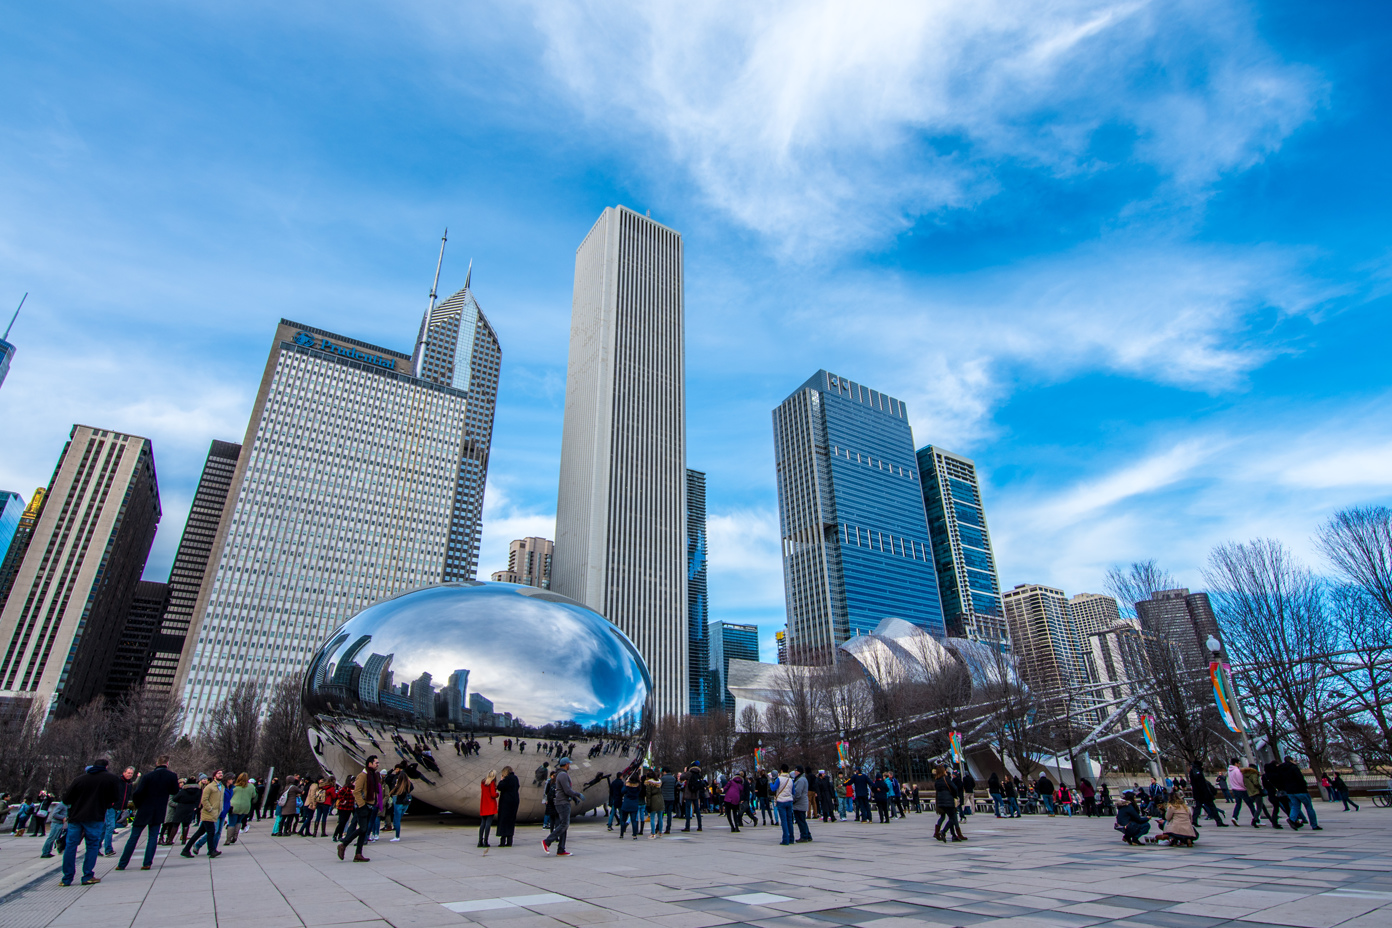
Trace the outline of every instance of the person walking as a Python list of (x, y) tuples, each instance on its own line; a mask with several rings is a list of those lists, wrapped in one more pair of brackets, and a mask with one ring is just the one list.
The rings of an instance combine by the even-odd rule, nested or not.
[[(229, 812), (227, 818), (225, 844), (236, 844), (239, 836), (248, 826), (256, 800), (257, 792), (247, 773), (243, 772), (237, 776), (227, 798)], [(318, 789), (322, 803), (322, 785)]]
[(1347, 811), (1350, 804), (1354, 806), (1354, 811), (1360, 811), (1359, 805), (1351, 799), (1348, 785), (1343, 779), (1341, 773), (1336, 772), (1331, 783), (1332, 794), (1335, 801), (1342, 801), (1343, 805), (1343, 811)]
[(1288, 823), (1292, 828), (1297, 830), (1306, 823), (1306, 813), (1312, 830), (1321, 830), (1310, 797), (1309, 788), (1303, 772), (1299, 766), (1295, 764), (1292, 756), (1287, 755), (1277, 769), (1281, 787), (1289, 800), (1290, 808)]
[(497, 783), (498, 801), (498, 809), (496, 831), (500, 847), (512, 847), (518, 810), (520, 803), (520, 782), (511, 766), (504, 766), (500, 772), (500, 778)]
[(1004, 796), (1007, 806), (1007, 818), (1020, 818), (1022, 813), (1019, 801), (1019, 797), (1021, 784), (1019, 778), (1008, 773), (1003, 785)]
[(792, 771), (793, 779), (793, 800), (791, 808), (794, 822), (798, 830), (798, 836), (795, 843), (807, 843), (813, 840), (807, 821), (807, 817), (809, 809), (809, 783), (804, 770), (801, 766), (795, 766)]
[(956, 794), (953, 789), (952, 780), (946, 768), (938, 766), (933, 769), (935, 806), (939, 814), (935, 825), (933, 837), (946, 844), (949, 834), (954, 842), (959, 840), (957, 833), (958, 827)]
[(739, 833), (742, 814), (739, 810), (742, 795), (743, 779), (737, 774), (729, 780), (724, 794), (723, 805), (731, 833)]
[(353, 791), (354, 781), (349, 779), (339, 788), (335, 807), (337, 814), (336, 829), (331, 837), (335, 844), (341, 841), (349, 826), (356, 808), (356, 802)]
[(164, 823), (170, 799), (179, 792), (178, 776), (168, 769), (169, 756), (163, 755), (157, 759), (156, 766), (141, 777), (131, 797), (136, 807), (136, 813), (120, 859), (115, 869), (123, 871), (128, 865), (143, 832), (148, 832), (141, 870), (151, 869), (161, 829)]
[(1079, 782), (1078, 789), (1082, 799), (1082, 805), (1084, 813), (1086, 817), (1094, 817), (1097, 813), (1096, 791), (1090, 780), (1086, 778), (1082, 778)]
[(1004, 800), (1003, 787), (997, 772), (992, 771), (988, 778), (987, 785), (988, 793), (993, 801), (995, 817), (1000, 818), (1004, 817), (1002, 811)]
[(74, 780), (61, 798), (68, 809), (68, 816), (60, 886), (71, 886), (76, 873), (76, 853), (79, 842), (85, 844), (82, 878), (82, 885), (98, 884), (101, 880), (95, 876), (95, 864), (100, 853), (108, 811), (113, 809), (122, 793), (120, 778), (108, 771), (109, 760), (99, 758)]
[(331, 775), (320, 782), (322, 796), (316, 807), (314, 826), (311, 832), (311, 837), (328, 837), (327, 823), (330, 813), (335, 810), (338, 794), (338, 788), (334, 777)]
[(490, 847), (490, 836), (493, 822), (498, 810), (497, 772), (491, 769), (481, 782), (480, 807), (479, 805), (480, 824), (478, 832), (478, 847), (486, 849)]
[(199, 779), (202, 786), (198, 810), (199, 830), (185, 844), (180, 855), (187, 858), (193, 858), (203, 839), (208, 844), (210, 860), (222, 855), (217, 849), (218, 837), (217, 822), (222, 812), (223, 800), (223, 787), (222, 780), (223, 772), (219, 769), (210, 780), (201, 774)]
[(337, 845), (337, 853), (340, 860), (345, 859), (346, 847), (356, 839), (354, 862), (371, 862), (362, 852), (364, 844), (372, 829), (372, 822), (377, 813), (383, 795), (382, 780), (379, 771), (380, 764), (377, 755), (368, 755), (363, 771), (356, 776), (350, 795), (352, 806), (352, 818)]
[(191, 782), (186, 779), (180, 779), (180, 790), (169, 801), (164, 840), (165, 846), (172, 846), (175, 841), (175, 834), (183, 828), (178, 840), (182, 842), (187, 840), (190, 825), (196, 820), (198, 808), (201, 798), (201, 791), (196, 782)]
[(542, 842), (544, 853), (550, 853), (550, 844), (555, 843), (557, 847), (557, 857), (572, 856), (565, 846), (571, 814), (572, 803), (581, 801), (584, 796), (573, 788), (569, 772), (571, 762), (569, 757), (561, 757), (556, 763), (557, 770), (554, 778), (556, 819), (550, 834)]
[(754, 796), (759, 808), (761, 825), (776, 824), (776, 817), (771, 803), (770, 790), (770, 779), (767, 771), (760, 770), (756, 772), (754, 783)]
[(301, 821), (298, 831), (299, 836), (310, 836), (318, 805), (325, 800), (324, 792), (321, 782), (306, 778), (304, 793), (304, 801), (301, 810)]
[(792, 813), (792, 807), (794, 795), (792, 778), (789, 773), (787, 765), (782, 765), (780, 772), (769, 784), (777, 819), (781, 827), (781, 837), (780, 846), (790, 845), (794, 843)]
[(1218, 827), (1228, 827), (1220, 811), (1215, 804), (1217, 793), (1212, 783), (1207, 777), (1200, 764), (1195, 763), (1190, 771), (1189, 778), (1196, 809), (1205, 812), (1211, 820), (1217, 823)]

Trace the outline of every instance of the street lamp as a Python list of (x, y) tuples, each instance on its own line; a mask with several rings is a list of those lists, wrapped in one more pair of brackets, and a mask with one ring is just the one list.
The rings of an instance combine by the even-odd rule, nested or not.
[(1247, 731), (1247, 726), (1239, 706), (1234, 682), (1228, 667), (1221, 657), (1222, 645), (1219, 639), (1211, 634), (1207, 638), (1206, 645), (1211, 654), (1211, 658), (1221, 678), (1225, 690), (1231, 701), (1229, 708), (1241, 736), (1245, 764), (1250, 767), (1255, 766), (1255, 758)]

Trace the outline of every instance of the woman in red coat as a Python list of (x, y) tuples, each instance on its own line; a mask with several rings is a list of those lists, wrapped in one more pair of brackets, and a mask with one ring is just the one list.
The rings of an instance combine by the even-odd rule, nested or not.
[(497, 796), (496, 771), (491, 770), (481, 784), (480, 813), (481, 821), (479, 832), (478, 847), (485, 848), (490, 848), (489, 839), (493, 820), (498, 810)]

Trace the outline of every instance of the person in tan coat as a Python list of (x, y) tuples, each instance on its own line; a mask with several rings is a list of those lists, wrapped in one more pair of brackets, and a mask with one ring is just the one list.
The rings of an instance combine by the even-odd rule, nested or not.
[(1147, 840), (1152, 843), (1157, 843), (1162, 839), (1168, 839), (1170, 847), (1192, 847), (1194, 841), (1198, 836), (1193, 820), (1192, 814), (1181, 791), (1177, 790), (1173, 790), (1168, 801), (1164, 808), (1165, 826), (1161, 833)]
[(339, 859), (344, 859), (346, 847), (356, 839), (355, 862), (370, 862), (362, 853), (364, 843), (372, 828), (373, 818), (378, 814), (382, 798), (382, 779), (379, 773), (379, 761), (377, 755), (371, 755), (367, 758), (365, 769), (355, 777), (352, 791), (354, 806), (353, 817), (337, 848)]
[(194, 857), (193, 848), (200, 836), (205, 836), (208, 846), (210, 860), (222, 855), (217, 849), (218, 835), (217, 823), (223, 809), (223, 788), (222, 783), (223, 771), (218, 770), (211, 779), (200, 775), (201, 794), (198, 813), (200, 828), (185, 844), (180, 856)]

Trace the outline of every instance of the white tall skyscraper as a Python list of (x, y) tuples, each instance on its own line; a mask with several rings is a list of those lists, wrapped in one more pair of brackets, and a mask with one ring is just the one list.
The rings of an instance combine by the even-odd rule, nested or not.
[(278, 326), (224, 509), (176, 678), (186, 708), (185, 731), (198, 731), (212, 709), (243, 679), (271, 685), (303, 668), (330, 631), (368, 605), (394, 594), (440, 582), (445, 574), (458, 502), (462, 455), (467, 454), (468, 392), (414, 376), (411, 356), (282, 319)]
[(577, 250), (552, 585), (554, 591), (585, 603), (615, 624), (635, 642), (655, 681), (655, 709), (662, 714), (684, 714), (689, 710), (684, 365), (683, 250), (680, 234), (622, 206), (606, 209)]

